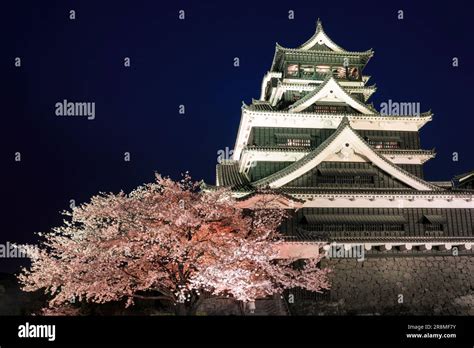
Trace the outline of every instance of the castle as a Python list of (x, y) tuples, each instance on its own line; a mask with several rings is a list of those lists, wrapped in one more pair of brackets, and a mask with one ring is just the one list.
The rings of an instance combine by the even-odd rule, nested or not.
[(423, 164), (435, 157), (435, 151), (420, 148), (419, 130), (434, 117), (431, 111), (421, 112), (415, 106), (410, 115), (405, 112), (393, 112), (393, 103), (383, 112), (378, 112), (368, 101), (377, 86), (369, 84), (370, 76), (364, 75), (364, 69), (374, 54), (373, 50), (359, 51), (347, 51), (331, 40), (318, 19), (314, 36), (297, 48), (286, 48), (277, 44), (271, 68), (264, 76), (259, 100), (253, 99), (250, 105), (243, 104), (240, 123), (232, 159), (220, 162), (216, 169), (216, 186), (204, 185), (209, 190), (218, 187), (229, 187), (240, 202), (250, 202), (263, 190), (269, 189), (288, 198), (288, 209), (294, 209), (294, 200), (300, 204), (281, 228), (288, 244), (307, 251), (301, 254), (311, 254), (311, 244), (325, 243), (327, 251), (331, 243), (344, 244), (346, 249), (363, 245), (367, 254), (445, 254), (458, 253), (471, 254), (474, 237), (474, 172), (464, 174), (445, 182), (431, 182), (424, 179)]

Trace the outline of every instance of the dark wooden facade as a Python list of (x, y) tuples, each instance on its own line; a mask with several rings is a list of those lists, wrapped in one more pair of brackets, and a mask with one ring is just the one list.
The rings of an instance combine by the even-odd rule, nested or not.
[[(474, 237), (474, 209), (445, 209), (441, 208), (429, 209), (359, 208), (303, 208), (293, 214), (280, 228), (285, 235), (301, 236), (301, 240), (310, 240), (319, 236), (326, 237), (329, 241), (334, 240), (367, 237), (374, 239), (380, 238), (421, 237), (425, 238), (434, 237)], [(329, 221), (322, 224), (312, 224), (307, 222), (305, 217), (310, 215), (329, 216), (341, 216), (340, 220), (333, 223)], [(383, 227), (385, 218), (387, 225), (395, 225), (389, 216), (404, 217), (403, 230), (391, 230)], [(378, 221), (364, 222), (366, 216), (378, 217)], [(438, 217), (439, 221), (430, 221), (428, 217)], [(345, 225), (339, 229), (330, 225)], [(302, 230), (308, 234), (299, 234), (297, 230)], [(355, 217), (351, 222), (350, 216)], [(377, 224), (381, 228), (376, 228)], [(357, 225), (362, 227), (353, 227)]]

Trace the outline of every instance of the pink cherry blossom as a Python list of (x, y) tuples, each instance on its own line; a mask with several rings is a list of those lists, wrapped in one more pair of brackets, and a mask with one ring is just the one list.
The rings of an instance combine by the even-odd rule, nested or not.
[[(318, 268), (319, 257), (305, 261), (303, 267), (294, 267), (295, 260), (278, 260), (275, 246), (283, 242), (277, 228), (287, 215), (285, 210), (270, 204), (266, 207), (265, 200), (260, 200), (260, 205), (251, 209), (239, 207), (229, 190), (222, 189), (211, 192), (200, 191), (198, 186), (187, 174), (178, 182), (157, 175), (156, 182), (140, 186), (130, 193), (102, 194), (92, 197), (90, 201), (64, 213), (68, 217), (62, 226), (44, 234), (40, 248), (30, 247), (31, 268), (23, 269), (19, 277), (25, 291), (43, 290), (52, 296), (43, 314), (75, 314), (72, 303), (85, 302), (102, 303), (125, 300), (126, 306), (131, 306), (136, 298), (164, 300), (174, 304), (179, 313), (192, 314), (200, 304), (204, 292), (219, 296), (228, 296), (246, 302), (277, 293), (289, 288), (300, 287), (314, 291), (328, 290), (327, 269)], [(271, 194), (272, 199), (279, 195)]]

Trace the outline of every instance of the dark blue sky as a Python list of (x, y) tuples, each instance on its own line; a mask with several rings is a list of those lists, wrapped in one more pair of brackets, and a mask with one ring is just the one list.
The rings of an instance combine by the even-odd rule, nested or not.
[[(140, 184), (152, 181), (155, 171), (174, 177), (187, 170), (196, 178), (213, 183), (218, 149), (233, 148), (239, 122), (241, 101), (259, 97), (261, 80), (272, 62), (275, 41), (287, 47), (294, 47), (306, 41), (314, 32), (316, 18), (320, 17), (327, 33), (336, 43), (349, 50), (375, 49), (375, 54), (365, 71), (379, 87), (372, 99), (377, 108), (385, 100), (420, 102), (422, 111), (433, 109), (435, 117), (421, 132), (423, 149), (437, 148), (438, 155), (425, 166), (426, 177), (431, 180), (442, 180), (474, 168), (474, 154), (472, 150), (472, 96), (474, 48), (472, 44), (472, 11), (467, 7), (470, 2), (400, 1), (300, 1), (289, 2), (259, 1), (212, 2), (208, 1), (45, 1), (13, 1), (3, 4), (0, 19), (2, 48), (0, 52), (2, 115), (0, 144), (3, 209), (0, 241), (31, 242), (37, 240), (33, 232), (46, 231), (62, 221), (59, 211), (67, 209), (71, 198), (79, 204), (100, 191), (128, 191)], [(96, 120), (55, 116), (54, 103), (62, 100), (96, 102)], [(12, 270), (17, 263), (1, 260), (0, 270)], [(22, 68), (14, 68), (14, 57), (22, 57)], [(123, 67), (123, 57), (131, 57), (131, 68)], [(179, 9), (186, 10), (186, 20), (178, 20)], [(459, 68), (452, 68), (452, 57), (459, 57)], [(186, 115), (177, 113), (180, 103), (186, 106)], [(22, 162), (14, 162), (14, 152), (21, 152)], [(233, 67), (233, 57), (240, 57), (240, 68)], [(76, 10), (76, 21), (68, 18), (70, 9)], [(131, 162), (123, 161), (124, 152), (131, 152)], [(454, 151), (459, 152), (459, 162), (453, 162), (451, 158)], [(288, 10), (295, 10), (295, 20), (288, 20)], [(404, 10), (405, 20), (397, 20), (397, 12)]]

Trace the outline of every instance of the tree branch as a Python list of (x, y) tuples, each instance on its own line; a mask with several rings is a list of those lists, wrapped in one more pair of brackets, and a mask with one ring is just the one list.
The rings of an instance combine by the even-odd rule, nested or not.
[(173, 301), (175, 300), (167, 296), (147, 296), (134, 294), (133, 297), (136, 298), (148, 300), (162, 300)]

